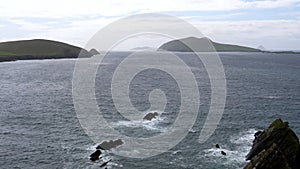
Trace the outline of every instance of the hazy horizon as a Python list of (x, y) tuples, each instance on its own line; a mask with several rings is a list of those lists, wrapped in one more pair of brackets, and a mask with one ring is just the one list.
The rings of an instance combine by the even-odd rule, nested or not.
[[(161, 13), (175, 16), (192, 24), (196, 27), (206, 36), (217, 42), (229, 44), (234, 44), (256, 48), (262, 46), (267, 50), (287, 50), (300, 51), (300, 34), (299, 30), (300, 26), (300, 0), (228, 0), (196, 1), (192, 0), (186, 1), (128, 1), (124, 2), (119, 0), (110, 2), (88, 1), (49, 1), (37, 2), (32, 0), (26, 1), (4, 0), (0, 5), (0, 27), (1, 35), (0, 42), (19, 40), (36, 39), (44, 39), (55, 40), (82, 47), (84, 47), (90, 38), (100, 29), (114, 21), (133, 14), (148, 13)], [(152, 36), (145, 36), (129, 39), (116, 46), (116, 50), (129, 50), (136, 47), (147, 46), (152, 48), (156, 48), (170, 39)]]

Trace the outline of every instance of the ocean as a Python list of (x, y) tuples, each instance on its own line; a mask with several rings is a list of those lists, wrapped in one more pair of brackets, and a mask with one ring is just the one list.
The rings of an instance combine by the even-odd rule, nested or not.
[[(16, 168), (29, 169), (40, 168), (98, 168), (102, 163), (111, 159), (107, 167), (131, 169), (161, 168), (220, 169), (235, 169), (242, 168), (246, 165), (245, 157), (251, 148), (255, 132), (264, 129), (278, 117), (289, 122), (291, 128), (300, 136), (300, 54), (248, 53), (220, 53), (219, 55), (224, 67), (227, 87), (226, 102), (224, 113), (213, 135), (203, 143), (199, 143), (198, 139), (209, 110), (211, 95), (210, 81), (206, 70), (200, 60), (191, 53), (178, 53), (178, 55), (191, 69), (196, 78), (201, 99), (197, 118), (195, 123), (186, 136), (175, 146), (158, 155), (147, 158), (133, 158), (125, 157), (114, 154), (114, 150), (103, 151), (102, 157), (99, 161), (93, 162), (89, 160), (89, 155), (94, 152), (98, 143), (93, 142), (92, 140), (81, 126), (75, 110), (72, 95), (72, 83), (74, 68), (77, 59), (43, 60), (31, 60), (0, 63), (0, 168), (7, 169)], [(180, 108), (180, 89), (177, 85), (176, 80), (169, 74), (156, 69), (142, 71), (132, 80), (129, 87), (131, 103), (142, 113), (146, 113), (150, 106), (149, 99), (149, 93), (155, 89), (160, 89), (165, 92), (167, 103), (164, 110), (157, 110), (161, 115), (152, 121), (138, 120), (129, 121), (120, 114), (114, 105), (110, 88), (113, 73), (130, 52), (110, 52), (104, 59), (98, 70), (95, 81), (96, 98), (99, 109), (103, 112), (103, 116), (113, 128), (123, 134), (133, 138), (150, 137), (166, 132), (176, 119)], [(132, 64), (144, 63), (142, 58), (137, 60)], [(214, 144), (219, 144), (221, 149), (214, 148)], [(220, 154), (221, 150), (226, 152), (226, 156)]]

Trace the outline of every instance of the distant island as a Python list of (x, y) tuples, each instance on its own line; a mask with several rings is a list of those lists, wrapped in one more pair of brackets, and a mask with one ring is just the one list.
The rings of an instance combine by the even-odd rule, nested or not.
[(140, 47), (136, 47), (129, 50), (136, 51), (146, 51), (144, 50), (149, 51), (154, 51), (157, 49), (155, 48), (146, 46), (142, 46)]
[[(190, 37), (182, 39), (170, 41), (162, 45), (157, 49), (160, 51), (166, 51), (187, 52), (236, 52), (263, 52), (259, 49), (258, 49), (247, 47), (236, 45), (227, 44), (217, 43), (205, 37), (201, 38), (191, 37)], [(189, 47), (193, 46), (194, 51)]]
[(0, 43), (0, 62), (3, 61), (27, 60), (38, 59), (52, 59), (73, 58), (77, 58), (80, 53), (81, 58), (82, 57), (90, 57), (94, 55), (100, 53), (96, 50), (92, 48), (90, 52), (82, 48), (68, 44), (56, 41), (40, 39), (35, 39), (33, 40), (24, 40), (18, 41), (4, 42)]
[[(61, 42), (51, 40), (39, 39), (34, 39), (32, 40), (25, 40), (4, 42), (0, 42), (0, 62), (9, 61), (23, 60), (46, 59), (78, 58), (80, 53), (80, 57), (90, 57), (99, 53), (96, 49), (92, 49), (89, 51), (80, 47)], [(205, 37), (203, 38), (190, 37), (177, 40), (173, 40), (163, 44), (156, 50), (160, 51), (188, 52), (194, 52), (189, 46), (193, 46), (195, 52), (260, 52), (267, 53), (290, 54), (300, 54), (300, 52), (288, 51), (269, 51), (242, 46), (229, 44), (224, 44), (215, 42)], [(143, 51), (145, 50), (149, 51), (153, 51), (157, 49), (151, 47), (143, 46), (131, 49), (131, 51)]]

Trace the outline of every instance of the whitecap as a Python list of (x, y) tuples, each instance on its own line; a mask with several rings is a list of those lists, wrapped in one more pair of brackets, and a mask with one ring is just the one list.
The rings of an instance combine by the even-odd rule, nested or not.
[(270, 99), (279, 99), (281, 97), (277, 96), (275, 96), (269, 95), (271, 96), (266, 96), (263, 98)]
[[(154, 117), (151, 121), (142, 119), (141, 120), (125, 121), (121, 121), (113, 122), (110, 124), (114, 127), (121, 127), (138, 128), (143, 128), (147, 130), (157, 131), (164, 132), (165, 132), (166, 128), (167, 127), (162, 127), (158, 125), (165, 121), (166, 121), (166, 117), (157, 116), (155, 119)], [(161, 114), (160, 112), (159, 114)]]
[(197, 131), (193, 129), (189, 129), (190, 134), (191, 133), (195, 133)]
[(255, 137), (254, 138), (254, 134), (259, 130), (253, 129), (249, 129), (249, 130), (242, 132), (235, 136), (231, 137), (230, 142), (234, 144), (241, 145), (238, 147), (246, 147), (251, 148), (252, 143)]
[[(232, 136), (230, 139), (231, 147), (233, 147), (229, 149), (227, 145), (221, 145), (220, 144), (221, 148), (212, 148), (206, 149), (204, 150), (202, 155), (207, 158), (220, 164), (222, 163), (223, 165), (228, 166), (231, 168), (240, 168), (240, 166), (244, 166), (246, 164), (246, 160), (245, 158), (247, 154), (251, 149), (254, 138), (254, 134), (259, 130), (254, 129), (251, 129), (241, 132), (236, 135)], [(222, 155), (220, 151), (224, 151), (227, 155)]]

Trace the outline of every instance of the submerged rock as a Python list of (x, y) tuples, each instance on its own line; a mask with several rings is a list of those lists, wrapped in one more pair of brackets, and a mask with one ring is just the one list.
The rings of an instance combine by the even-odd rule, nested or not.
[(293, 131), (288, 127), (288, 122), (284, 122), (280, 119), (276, 119), (268, 128), (261, 132), (255, 133), (255, 139), (253, 143), (252, 149), (246, 157), (247, 160), (251, 160), (244, 169), (300, 169), (300, 150), (299, 139)]
[(104, 167), (108, 165), (107, 164), (111, 161), (111, 159), (107, 161), (100, 165), (100, 167)]
[(143, 119), (145, 120), (149, 120), (150, 121), (154, 118), (156, 118), (159, 114), (157, 112), (151, 113), (151, 112), (147, 114)]

